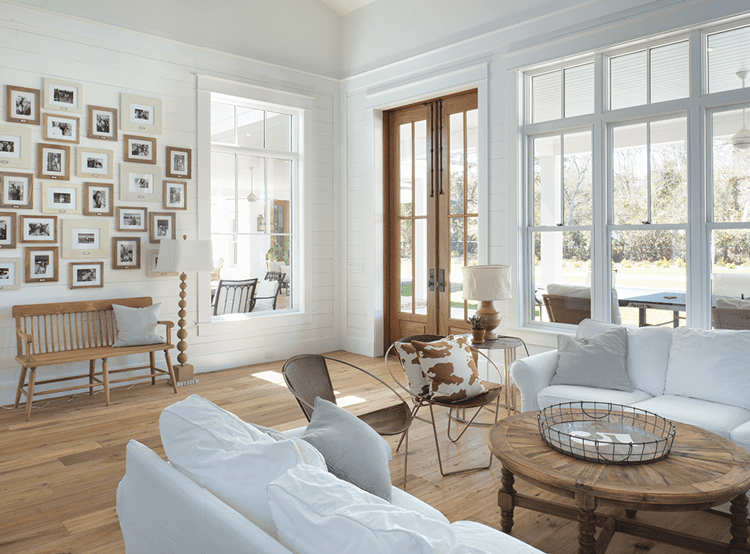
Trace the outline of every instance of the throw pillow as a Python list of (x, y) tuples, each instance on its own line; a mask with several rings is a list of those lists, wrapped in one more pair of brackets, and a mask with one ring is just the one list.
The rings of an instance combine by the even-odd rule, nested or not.
[(329, 401), (317, 397), (310, 422), (301, 437), (322, 454), (329, 471), (334, 475), (390, 502), (391, 496), (391, 482), (388, 463), (392, 456), (391, 448), (387, 441), (371, 427), (352, 414)]
[(627, 373), (628, 336), (625, 327), (616, 327), (603, 332), (588, 339), (584, 338), (579, 339), (564, 335), (558, 335), (558, 365), (555, 374), (550, 381), (550, 385), (571, 385), (633, 392), (634, 389)]
[(429, 384), (422, 370), (417, 350), (412, 344), (403, 342), (396, 342), (394, 347), (401, 360), (408, 382), (410, 391), (412, 395), (417, 396), (428, 397), (430, 390)]
[(118, 347), (165, 343), (165, 339), (157, 333), (157, 326), (161, 303), (157, 303), (143, 308), (134, 308), (121, 305), (113, 304), (113, 308), (117, 327), (117, 338), (113, 346)]
[(428, 343), (416, 341), (411, 341), (418, 353), (420, 364), (430, 386), (430, 395), (433, 400), (448, 402), (455, 402), (472, 398), (487, 391), (479, 377), (477, 365), (468, 338), (461, 336), (457, 337), (449, 336), (444, 339)]

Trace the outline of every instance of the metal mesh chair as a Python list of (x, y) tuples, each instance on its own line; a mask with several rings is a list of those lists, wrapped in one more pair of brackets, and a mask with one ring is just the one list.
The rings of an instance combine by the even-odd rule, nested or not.
[(257, 283), (257, 278), (242, 280), (219, 280), (213, 302), (213, 315), (218, 315), (232, 313), (245, 313), (252, 310), (252, 301)]
[(548, 315), (550, 322), (555, 322), (573, 324), (577, 325), (583, 320), (591, 317), (591, 302), (590, 298), (585, 298), (569, 296), (543, 294), (542, 296)]
[(282, 373), (289, 390), (296, 398), (308, 421), (312, 418), (316, 396), (336, 404), (333, 386), (328, 369), (327, 361), (343, 364), (366, 374), (388, 388), (398, 398), (398, 403), (360, 415), (359, 419), (366, 423), (382, 436), (402, 435), (399, 445), (405, 440), (406, 453), (404, 465), (404, 491), (406, 487), (408, 453), (408, 433), (412, 418), (412, 413), (407, 403), (394, 388), (377, 376), (366, 370), (348, 362), (325, 356), (308, 354), (295, 356), (287, 360), (282, 367)]
[[(494, 420), (497, 424), (500, 394), (503, 386), (487, 382), (482, 383), (488, 391), (470, 399), (454, 402), (445, 402), (431, 399), (428, 394), (413, 394), (405, 383), (406, 379), (403, 361), (395, 348), (397, 342), (408, 343), (412, 341), (431, 342), (445, 338), (438, 335), (413, 335), (401, 339), (390, 346), (385, 355), (385, 362), (386, 368), (393, 379), (411, 398), (414, 404), (412, 411), (412, 418), (432, 424), (440, 472), (444, 476), (487, 469), (491, 467), (493, 456), (490, 452), (489, 464), (476, 467), (472, 467), (448, 472), (444, 471), (433, 407), (447, 408), (449, 412), (447, 433), (448, 439), (452, 442), (457, 442), (471, 425), (484, 407), (495, 403)], [(501, 375), (498, 367), (487, 355), (476, 349), (472, 348), (475, 358), (481, 356)], [(450, 434), (453, 420), (463, 423), (464, 427), (455, 438)], [(399, 362), (400, 368), (398, 372), (393, 369), (389, 363), (390, 353), (394, 353)], [(457, 417), (458, 410), (464, 413), (468, 409), (477, 409), (469, 420)], [(429, 407), (430, 416), (429, 420), (417, 416), (418, 412), (424, 405)]]

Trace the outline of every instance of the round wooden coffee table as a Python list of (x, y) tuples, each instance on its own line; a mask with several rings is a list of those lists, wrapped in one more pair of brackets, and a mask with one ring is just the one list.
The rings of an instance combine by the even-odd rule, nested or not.
[[(555, 451), (543, 442), (537, 426), (537, 412), (527, 412), (501, 420), (489, 432), (489, 448), (502, 464), (502, 477), (498, 500), (501, 511), (502, 531), (511, 533), (515, 506), (579, 521), (579, 554), (603, 554), (616, 531), (704, 552), (723, 552), (729, 554), (748, 552), (748, 503), (747, 492), (750, 488), (750, 454), (730, 441), (708, 431), (686, 424), (676, 423), (677, 432), (670, 454), (664, 459), (651, 463), (632, 465), (617, 465), (586, 462)], [(637, 511), (685, 511), (706, 509), (731, 501), (731, 539), (729, 544), (676, 532), (633, 520)], [(562, 496), (576, 499), (576, 507), (519, 494), (513, 488), (515, 477)], [(613, 506), (625, 509), (625, 516), (596, 514), (597, 506)], [(599, 537), (595, 538), (597, 526), (603, 527)]]

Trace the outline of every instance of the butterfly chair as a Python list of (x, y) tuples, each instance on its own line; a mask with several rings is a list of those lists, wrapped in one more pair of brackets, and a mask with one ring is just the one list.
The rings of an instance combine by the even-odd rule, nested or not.
[(359, 415), (359, 419), (366, 423), (382, 436), (403, 435), (401, 440), (405, 441), (406, 454), (404, 464), (404, 490), (406, 486), (408, 452), (408, 432), (412, 419), (411, 411), (408, 405), (395, 389), (380, 378), (364, 369), (345, 361), (321, 355), (299, 355), (288, 359), (282, 367), (282, 373), (289, 390), (296, 398), (308, 421), (310, 421), (314, 408), (315, 398), (319, 397), (331, 402), (336, 403), (333, 387), (327, 365), (327, 361), (343, 364), (366, 374), (388, 388), (399, 399), (397, 404)]
[[(487, 469), (491, 467), (493, 457), (492, 453), (487, 465), (462, 469), (448, 472), (444, 471), (434, 411), (434, 407), (447, 408), (449, 412), (447, 434), (449, 440), (454, 443), (458, 441), (474, 421), (482, 409), (494, 402), (495, 406), (494, 420), (497, 424), (500, 394), (503, 387), (493, 383), (483, 382), (487, 391), (469, 399), (450, 402), (432, 399), (428, 388), (410, 388), (407, 384), (408, 380), (405, 365), (407, 361), (403, 359), (396, 349), (398, 343), (411, 343), (411, 341), (430, 342), (446, 338), (438, 335), (413, 335), (401, 339), (390, 346), (385, 355), (386, 368), (391, 376), (402, 389), (408, 393), (414, 404), (411, 414), (413, 418), (432, 424), (440, 472), (444, 476)], [(476, 349), (471, 348), (476, 362), (477, 355), (481, 355), (500, 374), (499, 368), (488, 356)], [(463, 423), (464, 427), (455, 438), (451, 435), (452, 420)], [(400, 371), (394, 370), (388, 360), (391, 352), (395, 353), (400, 365)], [(430, 416), (429, 420), (417, 417), (417, 413), (424, 405), (429, 407)], [(465, 415), (466, 410), (477, 409), (469, 420), (457, 417), (459, 412)]]

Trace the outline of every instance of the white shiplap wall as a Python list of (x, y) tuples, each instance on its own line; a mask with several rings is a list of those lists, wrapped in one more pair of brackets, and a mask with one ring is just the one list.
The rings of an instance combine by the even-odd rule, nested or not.
[[(334, 251), (338, 199), (334, 196), (337, 162), (334, 153), (339, 87), (336, 81), (243, 58), (102, 25), (0, 2), (0, 113), (6, 114), (4, 84), (40, 89), (45, 76), (83, 84), (83, 103), (120, 108), (120, 93), (161, 98), (163, 107), (163, 133), (157, 137), (158, 163), (164, 172), (167, 145), (193, 149), (193, 178), (188, 185), (188, 211), (176, 211), (176, 234), (193, 237), (206, 230), (206, 221), (198, 217), (198, 190), (210, 184), (198, 181), (197, 75), (205, 75), (279, 91), (303, 90), (313, 98), (307, 118), (310, 124), (307, 148), (309, 175), (305, 175), (306, 195), (304, 239), (308, 249), (306, 278), (309, 284), (305, 307), (308, 315), (288, 325), (268, 325), (259, 320), (235, 333), (197, 333), (198, 280), (195, 273), (188, 277), (188, 356), (200, 372), (283, 358), (295, 352), (332, 350), (340, 345), (336, 329), (338, 318), (333, 292), (338, 283), (338, 253)], [(147, 278), (145, 251), (151, 247), (147, 233), (117, 233), (114, 218), (108, 218), (111, 236), (128, 235), (142, 238), (141, 270), (111, 270), (111, 259), (104, 259), (104, 289), (68, 290), (68, 259), (60, 260), (60, 279), (58, 283), (23, 284), (21, 290), (0, 292), (0, 405), (13, 403), (19, 370), (15, 362), (16, 344), (11, 306), (19, 304), (149, 295), (163, 303), (161, 317), (177, 322), (178, 278)], [(123, 157), (122, 130), (118, 143), (85, 139), (86, 113), (81, 114), (82, 146), (114, 150), (115, 167), (113, 184), (118, 205), (119, 165)], [(39, 371), (39, 379), (80, 373), (84, 368), (80, 365), (55, 367)], [(35, 179), (34, 210), (18, 210), (18, 214), (41, 214), (41, 179)], [(36, 143), (43, 141), (41, 126), (31, 126), (33, 147), (32, 172), (36, 174)], [(109, 367), (141, 365), (145, 361), (141, 359), (113, 358)], [(19, 244), (16, 250), (0, 251), (0, 257), (24, 257), (26, 244)], [(157, 211), (164, 211), (160, 203), (129, 203)], [(82, 183), (84, 179), (72, 176), (70, 183)], [(84, 217), (69, 215), (59, 219), (78, 219)]]

